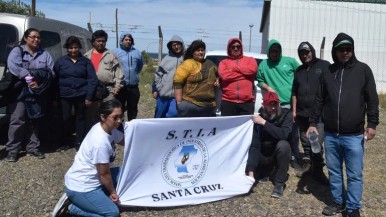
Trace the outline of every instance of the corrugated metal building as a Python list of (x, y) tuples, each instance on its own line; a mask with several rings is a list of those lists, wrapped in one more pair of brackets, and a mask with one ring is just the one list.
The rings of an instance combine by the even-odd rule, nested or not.
[(298, 45), (303, 41), (309, 41), (315, 48), (319, 56), (323, 37), (325, 37), (324, 59), (328, 60), (332, 63), (331, 52), (332, 42), (338, 33), (345, 32), (354, 38), (355, 44), (355, 54), (359, 60), (368, 64), (373, 71), (377, 84), (378, 92), (386, 92), (386, 0), (342, 0), (338, 1), (328, 0), (265, 0), (264, 3), (261, 21), (260, 30), (262, 34), (262, 53), (266, 53), (267, 48), (267, 44), (270, 39), (276, 39), (281, 42), (283, 50), (283, 55), (295, 57), (300, 63), (297, 52)]

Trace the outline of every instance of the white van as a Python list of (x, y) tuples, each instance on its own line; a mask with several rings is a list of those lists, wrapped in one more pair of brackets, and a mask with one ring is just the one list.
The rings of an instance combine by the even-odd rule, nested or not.
[[(67, 53), (66, 49), (62, 47), (69, 36), (75, 36), (79, 38), (81, 42), (82, 48), (81, 52), (83, 53), (93, 48), (90, 41), (92, 33), (85, 29), (65, 22), (45, 18), (41, 18), (32, 16), (3, 13), (0, 13), (0, 78), (2, 78), (8, 55), (12, 48), (17, 45), (23, 36), (24, 32), (29, 28), (35, 28), (39, 30), (42, 39), (41, 46), (50, 53), (54, 61)], [(7, 122), (6, 117), (6, 107), (2, 107), (0, 110), (0, 124)]]
[[(214, 50), (212, 51), (208, 51), (205, 58), (210, 60), (216, 64), (216, 66), (218, 66), (221, 60), (225, 59), (228, 55), (226, 50)], [(262, 104), (262, 94), (261, 90), (257, 85), (257, 81), (255, 81), (255, 113), (258, 113), (258, 111)], [(257, 62), (259, 65), (262, 60), (267, 58), (267, 55), (263, 54), (256, 53), (250, 52), (243, 52), (243, 55), (253, 57)], [(217, 116), (220, 116), (221, 114), (220, 108), (221, 104), (221, 89), (217, 89), (216, 96), (216, 104), (217, 104), (216, 108), (216, 112)]]

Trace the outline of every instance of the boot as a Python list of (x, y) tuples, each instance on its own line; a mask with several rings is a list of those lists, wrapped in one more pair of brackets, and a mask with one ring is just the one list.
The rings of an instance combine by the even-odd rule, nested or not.
[(329, 180), (325, 174), (324, 174), (323, 170), (324, 164), (319, 162), (313, 162), (312, 171), (312, 178), (317, 181), (321, 184), (327, 186), (329, 186), (330, 185)]
[(300, 170), (301, 168), (300, 164), (299, 163), (298, 159), (297, 159), (293, 156), (292, 155), (290, 162), (290, 166), (296, 170)]
[(303, 163), (301, 169), (296, 172), (296, 176), (299, 178), (303, 177), (305, 175), (311, 171), (311, 161), (307, 159), (308, 160), (303, 160)]

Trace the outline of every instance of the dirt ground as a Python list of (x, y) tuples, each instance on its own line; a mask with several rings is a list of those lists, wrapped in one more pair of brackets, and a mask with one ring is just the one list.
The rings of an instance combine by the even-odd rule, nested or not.
[[(249, 194), (221, 201), (192, 206), (162, 208), (143, 208), (135, 207), (125, 209), (121, 216), (273, 216), (322, 216), (321, 212), (324, 206), (331, 202), (329, 188), (318, 184), (309, 177), (300, 179), (295, 176), (295, 171), (291, 168), (289, 172), (290, 176), (283, 197), (278, 200), (270, 197), (273, 186), (271, 183), (257, 184)], [(17, 163), (10, 163), (5, 161), (6, 154), (4, 144), (4, 135), (2, 135), (0, 150), (0, 217), (5, 216), (15, 217), (22, 216), (49, 216), (55, 204), (62, 193), (64, 188), (63, 177), (73, 160), (75, 150), (71, 149), (61, 153), (52, 152), (46, 154), (46, 159), (39, 160), (30, 156), (22, 156)], [(385, 148), (386, 140), (386, 124), (385, 110), (381, 110), (380, 119), (381, 123), (377, 129), (377, 134), (375, 139), (366, 143), (365, 148), (364, 181), (364, 188), (362, 216), (386, 216), (386, 186), (385, 182), (386, 166)], [(118, 150), (117, 165), (122, 159), (123, 151), (121, 146)], [(138, 117), (145, 118), (151, 117), (152, 112), (140, 113)], [(142, 111), (150, 110), (141, 108)]]

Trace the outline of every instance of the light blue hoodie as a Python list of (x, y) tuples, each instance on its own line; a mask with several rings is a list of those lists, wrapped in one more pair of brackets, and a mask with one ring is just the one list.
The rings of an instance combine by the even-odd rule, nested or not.
[(139, 81), (139, 74), (143, 67), (143, 61), (141, 53), (136, 49), (132, 46), (134, 46), (134, 39), (132, 39), (132, 45), (130, 49), (122, 45), (122, 42), (125, 36), (127, 36), (131, 37), (131, 34), (127, 32), (120, 34), (120, 47), (115, 49), (113, 52), (117, 56), (120, 63), (121, 68), (124, 73), (125, 79), (125, 84), (128, 85), (138, 85)]

